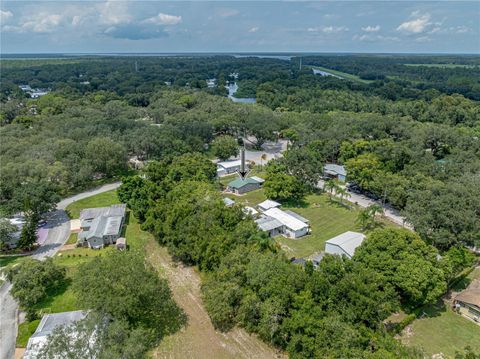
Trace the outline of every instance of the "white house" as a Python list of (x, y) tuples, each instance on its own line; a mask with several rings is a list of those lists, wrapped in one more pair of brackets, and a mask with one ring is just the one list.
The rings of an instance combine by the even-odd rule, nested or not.
[(234, 173), (240, 170), (241, 164), (241, 160), (234, 160), (230, 161), (222, 161), (217, 163), (217, 175), (220, 176), (228, 174)]
[(298, 238), (308, 234), (309, 230), (309, 224), (301, 220), (301, 216), (291, 214), (292, 212), (288, 213), (278, 208), (271, 208), (263, 212), (265, 217), (269, 217), (274, 219), (283, 225), (283, 230), (282, 234), (289, 238)]
[(267, 199), (259, 204), (258, 203), (258, 208), (262, 211), (264, 212), (265, 211), (272, 208), (277, 208), (281, 206), (281, 204), (275, 201)]
[(72, 311), (68, 312), (51, 314), (47, 314), (43, 316), (34, 334), (29, 339), (23, 358), (26, 359), (37, 359), (41, 349), (48, 345), (48, 336), (57, 328), (62, 326), (71, 325), (78, 321), (83, 320), (86, 316), (86, 312), (82, 311)]
[(366, 237), (364, 234), (356, 232), (348, 231), (326, 241), (325, 248), (325, 253), (331, 254), (344, 255), (350, 259), (354, 256), (355, 251), (362, 243)]

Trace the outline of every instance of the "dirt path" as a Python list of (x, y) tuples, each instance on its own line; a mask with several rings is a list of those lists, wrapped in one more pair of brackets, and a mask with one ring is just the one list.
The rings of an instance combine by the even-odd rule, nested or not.
[(167, 277), (175, 300), (188, 316), (188, 323), (186, 327), (176, 334), (166, 337), (159, 346), (152, 353), (152, 358), (178, 358), (184, 359), (193, 358), (197, 359), (208, 358), (286, 358), (282, 354), (267, 345), (260, 340), (241, 329), (237, 328), (227, 333), (222, 333), (215, 330), (205, 309), (202, 304), (200, 288), (201, 282), (199, 274), (191, 267), (186, 267), (180, 264), (173, 263), (170, 256), (165, 248), (161, 247), (154, 241), (150, 241), (146, 247), (150, 262)]

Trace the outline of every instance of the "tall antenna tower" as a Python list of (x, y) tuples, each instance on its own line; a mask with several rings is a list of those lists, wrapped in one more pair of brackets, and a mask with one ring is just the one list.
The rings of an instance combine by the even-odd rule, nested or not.
[(300, 72), (302, 69), (302, 57), (300, 57), (299, 68)]
[(138, 72), (138, 63), (139, 62), (135, 61), (135, 72)]

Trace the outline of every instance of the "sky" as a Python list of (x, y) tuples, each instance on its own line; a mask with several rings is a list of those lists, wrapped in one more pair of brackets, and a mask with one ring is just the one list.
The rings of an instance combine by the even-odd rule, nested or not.
[(0, 4), (1, 53), (112, 53), (219, 52), (283, 52), (430, 53), (480, 53), (480, 1), (317, 1), (313, 2), (299, 1), (136, 1), (105, 0), (101, 1), (40, 1), (4, 1)]

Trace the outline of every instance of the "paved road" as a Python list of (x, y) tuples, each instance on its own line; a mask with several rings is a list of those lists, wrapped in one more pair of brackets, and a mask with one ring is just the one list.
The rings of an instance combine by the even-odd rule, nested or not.
[(9, 292), (11, 285), (9, 282), (5, 282), (0, 288), (0, 359), (5, 359), (14, 358), (16, 337), (18, 327), (17, 319), (18, 315), (18, 305)]
[[(32, 256), (33, 259), (43, 260), (48, 257), (52, 257), (68, 239), (70, 232), (70, 222), (65, 210), (68, 205), (76, 201), (98, 194), (118, 188), (122, 182), (118, 182), (109, 184), (73, 196), (62, 200), (57, 205), (57, 210), (52, 212), (47, 215), (47, 222), (48, 234), (46, 239), (42, 246)], [(14, 357), (16, 337), (18, 328), (18, 305), (9, 292), (11, 285), (9, 282), (5, 282), (0, 288), (0, 359), (10, 359)]]
[[(397, 210), (387, 205), (384, 205), (384, 216), (388, 218), (393, 222), (397, 224), (406, 228), (413, 229), (400, 214)], [(352, 192), (347, 190), (351, 197), (346, 198), (349, 202), (355, 203), (362, 207), (367, 207), (373, 204), (382, 204), (378, 201), (375, 201), (363, 195)], [(318, 184), (319, 189), (324, 187), (324, 181), (320, 180)]]

